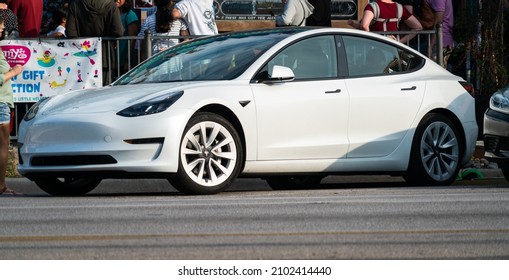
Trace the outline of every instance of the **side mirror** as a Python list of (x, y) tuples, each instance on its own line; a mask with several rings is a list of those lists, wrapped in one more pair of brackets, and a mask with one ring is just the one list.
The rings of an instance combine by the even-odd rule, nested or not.
[(293, 71), (288, 67), (278, 65), (274, 65), (272, 69), (272, 74), (268, 79), (263, 82), (268, 83), (276, 83), (292, 81), (295, 79), (295, 75)]

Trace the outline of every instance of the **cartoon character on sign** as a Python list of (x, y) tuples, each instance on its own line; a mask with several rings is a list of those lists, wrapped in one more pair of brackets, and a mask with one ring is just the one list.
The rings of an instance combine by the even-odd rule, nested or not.
[(57, 81), (53, 81), (49, 83), (50, 88), (53, 89), (58, 88), (56, 87), (61, 87), (65, 85), (66, 85), (67, 80), (66, 79), (62, 82), (64, 83), (57, 83)]
[[(49, 87), (52, 89), (65, 86), (67, 82), (67, 78), (70, 72), (71, 68), (69, 67), (67, 67), (66, 70), (67, 74), (65, 78), (62, 83), (59, 83), (55, 80), (49, 83)], [(59, 77), (60, 76), (62, 71), (60, 66), (58, 66)], [(78, 71), (79, 73), (79, 70)]]
[(55, 59), (56, 55), (50, 56), (52, 55), (50, 50), (46, 50), (43, 54), (43, 58), (39, 57), (37, 58), (38, 62), (39, 65), (43, 67), (50, 67), (54, 65), (55, 63)]
[(90, 50), (92, 46), (91, 45), (90, 41), (85, 41), (80, 45), (82, 46), (78, 46), (76, 43), (72, 43), (73, 46), (80, 50), (79, 52), (73, 54), (74, 56), (79, 57), (84, 57), (88, 58), (89, 62), (93, 65), (95, 64), (95, 61), (90, 57), (97, 55), (97, 53), (95, 49), (94, 50)]
[(77, 73), (78, 78), (77, 82), (83, 82), (82, 77), (81, 70), (78, 70)]

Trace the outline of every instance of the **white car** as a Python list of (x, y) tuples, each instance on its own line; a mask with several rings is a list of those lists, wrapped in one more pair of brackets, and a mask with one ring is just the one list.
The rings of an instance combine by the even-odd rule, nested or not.
[(449, 185), (455, 180), (459, 169), (471, 158), (478, 133), (474, 107), (474, 99), (468, 91), (469, 85), (409, 47), (377, 34), (350, 29), (279, 28), (230, 33), (193, 40), (159, 53), (121, 77), (109, 86), (72, 92), (42, 100), (28, 111), (19, 129), (19, 172), (33, 181), (43, 190), (54, 195), (81, 195), (93, 190), (104, 178), (167, 178), (176, 189), (188, 194), (213, 194), (228, 188), (237, 177), (262, 177), (275, 189), (317, 186), (326, 175), (351, 174), (388, 174), (402, 176), (412, 185)]

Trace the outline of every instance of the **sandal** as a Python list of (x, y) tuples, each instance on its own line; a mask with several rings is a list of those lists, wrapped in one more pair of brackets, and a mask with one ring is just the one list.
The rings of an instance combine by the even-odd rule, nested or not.
[(4, 188), (4, 189), (0, 191), (0, 195), (18, 195), (20, 194), (11, 189), (7, 187)]

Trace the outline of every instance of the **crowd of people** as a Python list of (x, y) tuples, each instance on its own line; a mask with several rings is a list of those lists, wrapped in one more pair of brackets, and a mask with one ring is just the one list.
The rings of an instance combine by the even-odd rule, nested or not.
[[(453, 15), (453, 0), (370, 0), (368, 4), (364, 7), (362, 18), (358, 21), (348, 20), (348, 24), (352, 27), (360, 30), (380, 32), (409, 31), (407, 35), (403, 36), (397, 36), (389, 35), (390, 37), (403, 43), (407, 43), (415, 37), (417, 31), (429, 29), (434, 29), (438, 24), (442, 25), (444, 53), (449, 53), (454, 46), (453, 33), (454, 16)], [(282, 0), (283, 5), (283, 10), (281, 14), (275, 16), (276, 26), (331, 26), (331, 0)], [(424, 49), (435, 50), (436, 36), (431, 36), (430, 46), (419, 46), (419, 49)], [(444, 64), (446, 64), (447, 56), (444, 56)], [(433, 57), (437, 54), (431, 54)]]
[[(443, 47), (447, 49), (454, 47), (453, 32), (453, 27), (454, 21), (452, 0), (376, 0), (366, 5), (362, 19), (358, 22), (350, 20), (349, 23), (352, 27), (368, 31), (395, 31), (406, 30), (417, 31), (425, 29), (434, 29), (438, 24), (442, 24), (443, 40)], [(410, 41), (416, 34), (410, 34), (396, 39), (404, 43)], [(432, 36), (430, 49), (433, 50), (436, 43), (436, 37)]]
[[(141, 21), (139, 12), (133, 10), (133, 0), (114, 0), (110, 1), (96, 0), (0, 0), (0, 15), (3, 19), (5, 27), (2, 38), (64, 37), (68, 38), (83, 37), (99, 37), (144, 36), (146, 30), (150, 30), (153, 35), (172, 36), (204, 35), (217, 34), (218, 30), (215, 22), (213, 0), (152, 0), (154, 6), (148, 10), (148, 17)], [(453, 20), (452, 0), (370, 0), (369, 4), (365, 6), (363, 16), (358, 22), (350, 20), (349, 23), (352, 27), (368, 31), (388, 31), (409, 30), (414, 31), (433, 28), (437, 24), (442, 24), (444, 49), (455, 46), (452, 35)], [(283, 12), (275, 17), (276, 26), (331, 26), (331, 0), (282, 0)], [(128, 58), (128, 49), (140, 49), (144, 47), (140, 42), (122, 40), (118, 46), (120, 61), (113, 63), (119, 66), (122, 74), (132, 67), (127, 62), (137, 62), (137, 59)], [(158, 52), (182, 41), (176, 39), (154, 40), (152, 53)], [(397, 39), (404, 43), (416, 36), (411, 34)], [(143, 1), (139, 0), (135, 3), (139, 6)], [(432, 37), (432, 45), (436, 39)]]

